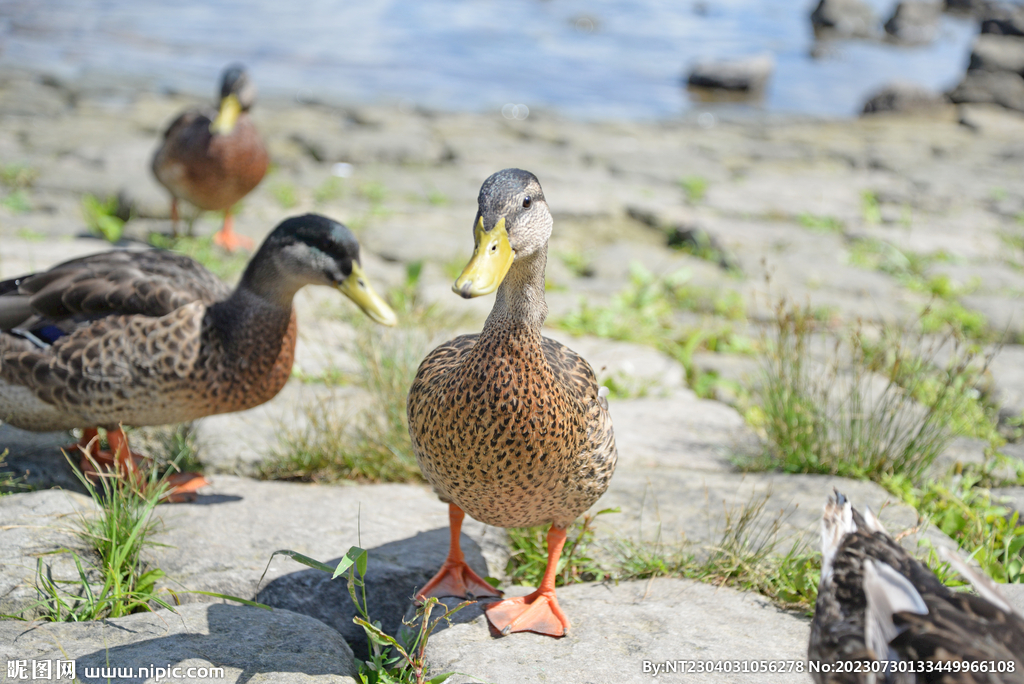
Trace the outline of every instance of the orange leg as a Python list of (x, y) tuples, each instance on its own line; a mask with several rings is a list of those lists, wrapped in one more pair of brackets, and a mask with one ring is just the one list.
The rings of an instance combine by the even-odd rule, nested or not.
[[(145, 457), (131, 452), (124, 430), (120, 428), (113, 430), (107, 430), (107, 436), (109, 451), (99, 451), (98, 431), (94, 428), (85, 429), (78, 447), (84, 452), (79, 466), (90, 480), (95, 481), (101, 472), (116, 472), (121, 474), (127, 482), (141, 491), (146, 487), (145, 474), (141, 467), (146, 461)], [(166, 478), (170, 488), (160, 501), (171, 503), (195, 501), (197, 490), (209, 483), (198, 473), (176, 473)]]
[(453, 504), (449, 504), (450, 534), (450, 548), (448, 556), (438, 573), (422, 588), (416, 594), (417, 601), (421, 601), (431, 596), (438, 597), (454, 596), (466, 598), (500, 597), (501, 593), (480, 577), (466, 564), (460, 545), (461, 526), (465, 515), (461, 508)]
[(224, 221), (222, 229), (213, 236), (213, 242), (232, 252), (239, 248), (241, 248), (252, 251), (254, 247), (254, 243), (252, 239), (234, 232), (233, 227), (233, 218), (230, 208), (225, 211)]
[(178, 201), (177, 197), (172, 197), (170, 210), (172, 234), (173, 237), (178, 237), (178, 224), (180, 219), (178, 205)]
[(513, 632), (530, 631), (556, 637), (564, 636), (570, 628), (570, 621), (559, 607), (555, 592), (555, 578), (557, 566), (566, 537), (566, 530), (552, 525), (547, 536), (549, 557), (545, 573), (539, 588), (528, 596), (511, 598), (486, 606), (485, 610), (488, 620), (503, 636)]

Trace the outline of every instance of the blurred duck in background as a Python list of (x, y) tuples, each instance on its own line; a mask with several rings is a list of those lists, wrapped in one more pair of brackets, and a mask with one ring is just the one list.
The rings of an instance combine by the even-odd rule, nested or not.
[(233, 251), (238, 248), (253, 249), (253, 240), (234, 232), (231, 208), (259, 184), (266, 173), (269, 160), (264, 144), (248, 115), (256, 96), (256, 89), (243, 65), (234, 64), (226, 68), (222, 77), (219, 109), (191, 109), (179, 115), (168, 127), (152, 161), (152, 170), (157, 179), (171, 194), (171, 217), (175, 236), (179, 219), (179, 200), (185, 200), (200, 210), (225, 212), (222, 229), (212, 237), (215, 243)]

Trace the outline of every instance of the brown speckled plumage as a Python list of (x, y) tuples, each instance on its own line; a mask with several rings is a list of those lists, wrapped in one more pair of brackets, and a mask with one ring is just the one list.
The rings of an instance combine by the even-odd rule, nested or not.
[[(261, 404), (278, 393), (292, 373), (297, 329), (291, 302), (296, 290), (307, 284), (340, 285), (359, 264), (358, 244), (345, 227), (324, 217), (309, 215), (287, 220), (272, 233), (252, 261), (234, 292), (201, 266), (187, 257), (161, 251), (103, 253), (67, 262), (48, 271), (0, 283), (0, 419), (27, 430), (56, 430), (97, 426), (115, 429), (119, 423), (138, 426), (182, 422), (209, 415), (241, 410)], [(51, 335), (58, 327), (64, 334), (48, 341), (39, 336)]]
[[(544, 270), (552, 220), (539, 185), (533, 176), (495, 188), (495, 175), (480, 192), (481, 211), (486, 224), (499, 214), (508, 218), (508, 235), (517, 256), (499, 289), (495, 305), (481, 334), (461, 336), (433, 350), (422, 363), (409, 394), (408, 413), (414, 450), (424, 475), (444, 501), (454, 503), (476, 519), (489, 524), (506, 527), (551, 523), (563, 529), (595, 502), (606, 489), (617, 459), (610, 415), (590, 365), (572, 350), (539, 334), (547, 309), (543, 299)], [(532, 205), (528, 211), (521, 208), (524, 193), (530, 196)]]
[[(269, 162), (268, 154), (260, 136), (247, 112), (255, 93), (243, 71), (237, 79), (242, 79), (235, 87), (240, 93), (243, 109), (230, 133), (211, 133), (211, 125), (218, 112), (211, 108), (191, 109), (179, 115), (168, 127), (152, 161), (152, 170), (159, 182), (166, 187), (173, 197), (186, 200), (200, 209), (211, 211), (229, 209), (257, 186), (266, 174)], [(226, 72), (222, 96), (230, 93), (233, 82), (229, 83), (228, 78), (233, 73), (230, 67)]]
[[(862, 515), (839, 493), (827, 503), (823, 523), (823, 568), (808, 650), (808, 659), (832, 666), (837, 662), (886, 660), (911, 661), (990, 661), (1014, 664), (1015, 672), (941, 672), (880, 676), (876, 680), (864, 672), (812, 673), (812, 679), (819, 684), (917, 683), (968, 684), (1024, 684), (1024, 618), (994, 595), (994, 602), (980, 596), (953, 591), (943, 585), (927, 567), (908, 554), (870, 514)], [(884, 624), (879, 633), (890, 630), (891, 638), (877, 638), (873, 649), (870, 624)], [(879, 572), (894, 570), (898, 581), (874, 582), (870, 576)], [(876, 607), (891, 601), (904, 607), (893, 612)], [(872, 602), (871, 596), (882, 595), (882, 599)], [(872, 563), (872, 571), (866, 571), (867, 562)], [(875, 653), (887, 647), (889, 652)]]

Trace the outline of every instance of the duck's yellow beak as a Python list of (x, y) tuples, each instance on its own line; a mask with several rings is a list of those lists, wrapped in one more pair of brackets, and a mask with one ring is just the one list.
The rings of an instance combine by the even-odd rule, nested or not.
[(373, 290), (365, 276), (361, 266), (353, 261), (352, 273), (347, 278), (336, 286), (342, 293), (350, 299), (368, 316), (374, 321), (385, 326), (395, 326), (398, 321), (397, 315), (383, 299)]
[(211, 124), (210, 129), (211, 133), (225, 135), (230, 134), (233, 130), (239, 118), (242, 108), (237, 96), (230, 94), (222, 99), (217, 117)]
[(475, 249), (470, 261), (453, 285), (453, 291), (463, 297), (468, 298), (490, 294), (497, 289), (507, 274), (515, 257), (515, 253), (510, 245), (504, 217), (500, 218), (492, 230), (485, 232), (482, 216), (474, 229)]

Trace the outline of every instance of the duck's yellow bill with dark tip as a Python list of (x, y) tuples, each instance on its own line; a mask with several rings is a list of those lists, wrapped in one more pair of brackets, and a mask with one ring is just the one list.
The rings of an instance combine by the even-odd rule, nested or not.
[(222, 99), (217, 116), (210, 126), (211, 133), (225, 135), (230, 134), (233, 130), (239, 118), (242, 108), (237, 96), (230, 94)]
[(338, 284), (337, 288), (350, 299), (368, 316), (377, 323), (388, 326), (395, 326), (398, 322), (397, 316), (385, 300), (378, 295), (369, 284), (360, 265), (354, 262), (352, 272), (346, 279)]
[(497, 289), (507, 274), (515, 257), (515, 253), (510, 245), (504, 217), (500, 218), (494, 227), (489, 231), (485, 231), (482, 216), (474, 229), (475, 247), (474, 253), (470, 261), (453, 285), (453, 291), (463, 297), (468, 298), (490, 294)]

